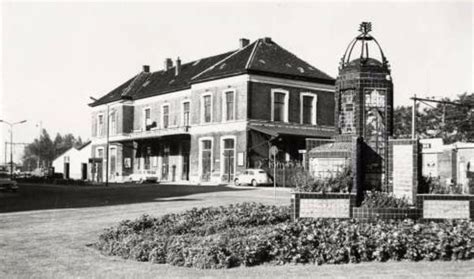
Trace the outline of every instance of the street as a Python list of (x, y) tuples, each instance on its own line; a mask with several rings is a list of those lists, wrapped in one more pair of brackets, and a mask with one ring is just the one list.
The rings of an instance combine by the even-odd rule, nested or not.
[[(274, 204), (273, 188), (265, 188), (209, 186), (159, 185), (133, 185), (113, 186), (109, 188), (99, 187), (20, 185), (19, 193), (0, 193), (1, 208), (0, 223), (0, 278), (127, 278), (186, 277), (206, 276), (211, 277), (257, 277), (261, 278), (276, 277), (341, 277), (345, 276), (358, 277), (391, 277), (404, 278), (431, 277), (461, 277), (474, 272), (474, 262), (400, 262), (335, 265), (299, 265), (243, 267), (226, 270), (201, 270), (139, 262), (104, 256), (88, 245), (97, 240), (98, 234), (105, 228), (112, 226), (125, 219), (134, 219), (143, 214), (158, 215), (186, 210), (193, 207), (216, 206), (247, 201), (253, 201)], [(288, 205), (290, 201), (290, 189), (277, 189), (277, 203)]]

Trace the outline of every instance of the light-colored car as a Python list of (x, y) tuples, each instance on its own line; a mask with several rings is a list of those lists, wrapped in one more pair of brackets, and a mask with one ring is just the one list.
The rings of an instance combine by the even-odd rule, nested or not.
[(235, 179), (234, 180), (235, 185), (240, 185), (249, 184), (255, 187), (259, 185), (271, 184), (272, 180), (266, 172), (262, 169), (245, 169), (241, 174), (237, 175)]
[(134, 173), (130, 175), (129, 176), (129, 181), (132, 182), (140, 183), (149, 182), (156, 182), (158, 181), (158, 177), (156, 173), (156, 171), (152, 171), (148, 170), (149, 171), (142, 171), (138, 173)]
[(10, 191), (14, 192), (18, 191), (19, 188), (16, 181), (11, 179), (9, 174), (2, 172), (0, 172), (0, 190), (5, 191)]

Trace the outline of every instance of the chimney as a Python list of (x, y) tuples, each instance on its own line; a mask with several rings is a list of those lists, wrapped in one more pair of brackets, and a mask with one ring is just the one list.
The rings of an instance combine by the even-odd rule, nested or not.
[(166, 71), (172, 68), (173, 67), (173, 63), (171, 58), (166, 58), (164, 62), (164, 67), (165, 71)]
[(273, 42), (272, 41), (271, 37), (266, 37), (262, 40), (264, 40), (264, 42), (269, 44)]
[(176, 76), (179, 75), (179, 74), (181, 70), (181, 61), (179, 57), (176, 60), (175, 70), (175, 74)]
[(150, 72), (150, 66), (148, 65), (143, 65), (143, 72), (148, 73)]
[(244, 48), (245, 47), (250, 43), (249, 39), (244, 38), (240, 38), (239, 40), (239, 44), (240, 48)]

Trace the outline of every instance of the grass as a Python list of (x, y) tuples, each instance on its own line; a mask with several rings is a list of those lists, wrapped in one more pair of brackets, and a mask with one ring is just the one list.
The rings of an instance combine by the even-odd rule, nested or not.
[[(230, 278), (253, 277), (365, 277), (416, 278), (421, 277), (466, 278), (474, 273), (474, 261), (452, 262), (398, 262), (316, 266), (312, 265), (260, 266), (249, 268), (242, 267), (226, 270), (201, 270), (145, 263), (104, 256), (87, 245), (97, 240), (97, 236), (104, 228), (112, 226), (124, 219), (134, 219), (145, 213), (156, 216), (173, 212), (177, 212), (196, 207), (227, 204), (246, 201), (256, 201), (273, 204), (273, 190), (268, 188), (264, 189), (233, 191), (216, 191), (201, 193), (187, 189), (180, 190), (178, 185), (171, 196), (169, 187), (157, 188), (156, 197), (134, 203), (132, 198), (113, 205), (91, 206), (45, 210), (6, 213), (0, 214), (0, 278), (145, 278), (168, 277), (226, 277)], [(278, 204), (289, 204), (290, 192), (285, 190), (278, 190)], [(140, 188), (128, 188), (128, 196), (142, 195)], [(44, 192), (39, 190), (36, 194), (32, 192), (31, 196), (41, 199)], [(0, 196), (0, 201), (10, 198), (10, 195)], [(111, 188), (103, 191), (115, 191)]]

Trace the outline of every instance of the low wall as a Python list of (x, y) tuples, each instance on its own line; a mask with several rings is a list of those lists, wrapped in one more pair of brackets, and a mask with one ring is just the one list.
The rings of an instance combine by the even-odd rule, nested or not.
[(352, 210), (352, 217), (358, 219), (417, 219), (421, 218), (422, 210), (417, 208), (371, 208), (354, 207)]
[(300, 218), (346, 218), (369, 219), (425, 219), (429, 220), (440, 219), (474, 219), (474, 195), (448, 195), (418, 194), (416, 197), (416, 207), (410, 208), (370, 208), (356, 207), (356, 194), (320, 193), (293, 193), (291, 198), (292, 218), (294, 220)]
[(449, 194), (445, 195), (433, 194), (417, 194), (417, 207), (422, 209), (422, 219), (474, 219), (474, 195), (453, 195)]
[(352, 218), (352, 207), (355, 206), (355, 195), (353, 194), (315, 193), (293, 193), (291, 201), (292, 207), (292, 219), (305, 218)]

